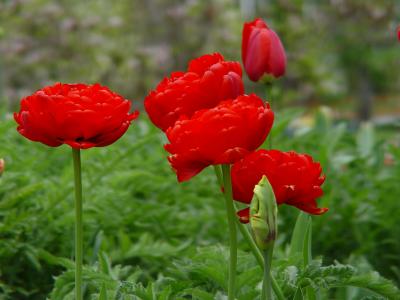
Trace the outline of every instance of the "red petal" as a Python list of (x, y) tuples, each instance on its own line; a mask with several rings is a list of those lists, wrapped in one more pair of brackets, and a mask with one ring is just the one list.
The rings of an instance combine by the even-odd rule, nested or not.
[(244, 208), (246, 209), (243, 209), (237, 212), (237, 216), (239, 217), (239, 221), (244, 224), (249, 223), (250, 219), (250, 209), (248, 208)]

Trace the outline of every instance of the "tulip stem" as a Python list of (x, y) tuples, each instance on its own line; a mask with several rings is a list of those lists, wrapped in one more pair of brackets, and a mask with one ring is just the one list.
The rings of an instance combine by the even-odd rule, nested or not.
[(269, 247), (268, 249), (263, 252), (264, 260), (264, 273), (262, 291), (261, 300), (272, 300), (272, 287), (271, 268), (272, 258), (274, 243), (272, 243)]
[[(272, 110), (275, 111), (275, 107), (273, 107), (273, 96), (274, 98), (273, 91), (273, 86), (271, 82), (267, 82), (265, 83), (266, 91), (266, 98), (268, 101)], [(272, 133), (271, 131), (268, 136), (268, 145), (269, 149), (272, 149), (273, 146), (272, 141)], [(272, 131), (272, 129), (270, 130)]]
[(83, 252), (83, 236), (82, 213), (82, 190), (81, 167), (81, 162), (80, 149), (74, 149), (73, 147), (72, 151), (74, 170), (75, 194), (75, 266), (75, 300), (82, 300), (82, 274)]
[(235, 212), (233, 204), (232, 193), (232, 188), (230, 172), (230, 165), (222, 165), (222, 170), (224, 186), (224, 192), (226, 207), (229, 231), (229, 240), (230, 248), (228, 282), (228, 300), (235, 300), (235, 285), (236, 277), (237, 255), (237, 236), (236, 229)]
[(218, 184), (220, 188), (223, 187), (224, 182), (223, 184), (222, 172), (220, 166), (221, 165), (215, 165), (214, 168), (215, 173), (217, 178)]
[[(245, 224), (240, 223), (240, 221), (236, 218), (239, 230), (241, 234), (245, 240), (248, 244), (252, 253), (257, 261), (257, 262), (261, 268), (264, 268), (264, 260), (263, 255), (257, 246), (248, 229), (247, 229)], [(271, 273), (271, 277), (272, 287), (277, 299), (281, 300), (285, 300), (285, 299), (284, 295), (275, 279)], [(217, 177), (218, 183), (220, 187), (223, 186), (223, 179), (221, 173), (221, 169), (219, 165), (215, 165), (217, 166), (214, 166), (215, 173)], [(236, 206), (234, 210), (237, 210)]]
[[(264, 260), (262, 252), (260, 251), (250, 233), (246, 227), (247, 226), (243, 224), (238, 221), (239, 226), (239, 230), (241, 233), (243, 237), (247, 242), (250, 247), (250, 249), (257, 261), (261, 268), (264, 268)], [(277, 298), (277, 299), (281, 300), (285, 300), (285, 299), (284, 295), (275, 279), (270, 272), (270, 276), (272, 287), (272, 288)]]

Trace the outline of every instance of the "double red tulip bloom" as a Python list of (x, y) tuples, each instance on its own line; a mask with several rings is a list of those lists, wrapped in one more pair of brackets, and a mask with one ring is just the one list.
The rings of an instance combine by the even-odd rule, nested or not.
[(262, 19), (258, 18), (253, 21), (244, 24), (242, 35), (242, 60), (247, 74), (252, 81), (257, 81), (265, 75), (272, 76), (276, 78), (284, 75), (286, 66), (286, 56), (284, 48), (277, 34), (267, 26), (267, 24)]
[(239, 63), (225, 61), (222, 55), (218, 53), (204, 55), (191, 61), (188, 68), (187, 72), (173, 72), (169, 78), (164, 78), (155, 89), (146, 98), (144, 104), (147, 112), (151, 120), (156, 126), (165, 131), (175, 123), (182, 114), (190, 118), (197, 111), (201, 109), (215, 107), (220, 101), (228, 99), (233, 99), (244, 93), (244, 89), (242, 79), (242, 71)]
[[(323, 191), (321, 187), (326, 177), (321, 174), (322, 170), (320, 164), (314, 161), (310, 156), (293, 152), (283, 152), (276, 150), (259, 150), (248, 155), (243, 159), (235, 163), (231, 169), (233, 198), (237, 201), (249, 204), (253, 196), (253, 190), (256, 185), (261, 179), (264, 174), (267, 177), (273, 189), (278, 204), (286, 204), (294, 206), (308, 213), (316, 215), (325, 213), (328, 209), (326, 208), (318, 208), (316, 199), (323, 195)], [(247, 223), (249, 216), (248, 208), (237, 213), (242, 221)]]
[(56, 83), (55, 85), (46, 87), (21, 100), (20, 112), (13, 115), (17, 124), (19, 133), (30, 140), (39, 142), (55, 148), (65, 143), (76, 149), (83, 149), (106, 146), (112, 144), (124, 134), (133, 120), (138, 117), (138, 112), (130, 113), (131, 103), (127, 100), (105, 87), (98, 84), (91, 85), (79, 84), (68, 84)]
[(251, 95), (242, 95), (233, 100), (227, 100), (222, 102), (214, 108), (197, 111), (191, 118), (183, 116), (176, 122), (174, 126), (169, 128), (166, 133), (170, 144), (165, 145), (165, 149), (170, 153), (169, 160), (180, 182), (188, 180), (209, 165), (226, 164), (230, 164), (240, 159), (246, 154), (258, 148), (265, 140), (273, 124), (274, 115), (268, 103), (265, 104), (260, 98), (253, 94)]

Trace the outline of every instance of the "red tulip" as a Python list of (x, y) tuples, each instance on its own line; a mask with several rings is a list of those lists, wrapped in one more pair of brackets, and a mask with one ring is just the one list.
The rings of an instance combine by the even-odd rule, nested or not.
[[(308, 213), (317, 215), (325, 213), (328, 209), (317, 207), (316, 199), (323, 195), (323, 191), (321, 188), (326, 176), (321, 175), (322, 170), (319, 162), (314, 162), (311, 156), (304, 154), (300, 154), (293, 152), (283, 152), (276, 150), (265, 150), (261, 149), (248, 155), (233, 165), (231, 171), (232, 180), (233, 198), (237, 201), (249, 204), (253, 196), (253, 190), (257, 183), (261, 180), (263, 175), (267, 177), (273, 189), (278, 205), (282, 204), (286, 204), (294, 206)], [(248, 208), (238, 213), (240, 219), (244, 222), (248, 222)]]
[(400, 24), (397, 28), (397, 35), (399, 42), (400, 40)]
[(213, 108), (198, 111), (190, 118), (183, 116), (176, 122), (174, 126), (169, 128), (166, 133), (170, 144), (165, 145), (165, 149), (172, 154), (169, 158), (170, 163), (175, 171), (180, 182), (188, 180), (210, 165), (225, 164), (230, 164), (242, 158), (245, 154), (258, 148), (265, 140), (273, 124), (274, 115), (268, 103), (264, 104), (260, 98), (253, 94), (251, 95), (242, 95), (233, 100), (227, 100), (222, 102), (217, 106)]
[(206, 108), (211, 108), (217, 105), (220, 101), (228, 99), (233, 99), (244, 93), (244, 89), (242, 79), (242, 71), (239, 63), (225, 61), (222, 55), (218, 53), (204, 55), (191, 61), (188, 68), (187, 72), (173, 72), (169, 78), (164, 78), (154, 90), (145, 99), (145, 108), (151, 120), (156, 126), (165, 131), (175, 123), (181, 115), (185, 115), (189, 118), (198, 110)]
[(244, 24), (242, 35), (242, 60), (247, 74), (252, 81), (258, 81), (265, 75), (272, 76), (276, 78), (284, 75), (286, 66), (286, 56), (284, 48), (277, 34), (267, 26), (267, 24), (262, 19), (258, 18), (253, 21)]
[(56, 147), (65, 144), (77, 149), (106, 146), (118, 140), (127, 130), (131, 121), (138, 117), (138, 112), (129, 113), (132, 103), (105, 87), (98, 84), (91, 85), (79, 84), (68, 84), (56, 83), (55, 85), (46, 87), (29, 96), (22, 99), (19, 113), (14, 113), (15, 120), (18, 124), (19, 133), (30, 140), (40, 142), (52, 147)]

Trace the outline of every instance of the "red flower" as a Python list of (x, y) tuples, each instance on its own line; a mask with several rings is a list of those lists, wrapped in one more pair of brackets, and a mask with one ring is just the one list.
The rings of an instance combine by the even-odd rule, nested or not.
[(400, 40), (400, 24), (397, 28), (397, 35), (399, 42)]
[[(274, 191), (277, 202), (279, 205), (283, 203), (294, 206), (308, 213), (317, 215), (325, 213), (328, 209), (317, 207), (316, 199), (324, 194), (321, 188), (326, 176), (321, 175), (322, 170), (319, 162), (314, 162), (311, 156), (292, 152), (283, 152), (276, 150), (265, 150), (261, 149), (248, 155), (233, 165), (231, 172), (232, 180), (233, 198), (237, 201), (248, 204), (252, 201), (254, 187), (261, 179), (264, 174), (267, 177)], [(248, 208), (238, 213), (240, 219), (244, 222), (248, 221)]]
[(22, 99), (19, 113), (14, 113), (15, 120), (19, 125), (17, 129), (21, 135), (33, 141), (37, 141), (52, 147), (56, 147), (65, 144), (77, 149), (106, 146), (118, 140), (127, 130), (131, 122), (138, 116), (138, 112), (129, 113), (132, 103), (105, 87), (98, 84), (91, 85), (79, 84), (68, 84), (56, 83), (55, 85), (46, 87), (37, 91), (32, 95)]
[(242, 35), (242, 60), (247, 74), (252, 81), (257, 81), (265, 74), (275, 77), (280, 77), (285, 73), (286, 63), (286, 56), (284, 48), (278, 36), (275, 32), (268, 28), (267, 24), (262, 19), (258, 18), (253, 21), (244, 24)]
[(233, 100), (227, 100), (222, 102), (214, 108), (197, 111), (191, 118), (183, 116), (175, 123), (174, 127), (170, 127), (166, 133), (169, 140), (170, 144), (165, 145), (165, 149), (172, 154), (169, 158), (170, 163), (175, 171), (180, 182), (188, 180), (209, 165), (226, 164), (230, 164), (242, 158), (245, 154), (258, 148), (265, 140), (273, 124), (274, 115), (268, 103), (264, 104), (260, 98), (253, 94), (251, 95), (242, 95)]
[(145, 108), (151, 120), (156, 126), (165, 131), (176, 122), (181, 115), (185, 115), (190, 118), (197, 110), (215, 107), (221, 100), (232, 99), (244, 93), (244, 89), (242, 79), (242, 71), (239, 62), (229, 62), (225, 61), (222, 55), (218, 53), (204, 55), (191, 61), (187, 72), (175, 72), (171, 74), (170, 78), (164, 78), (155, 89), (145, 99)]

